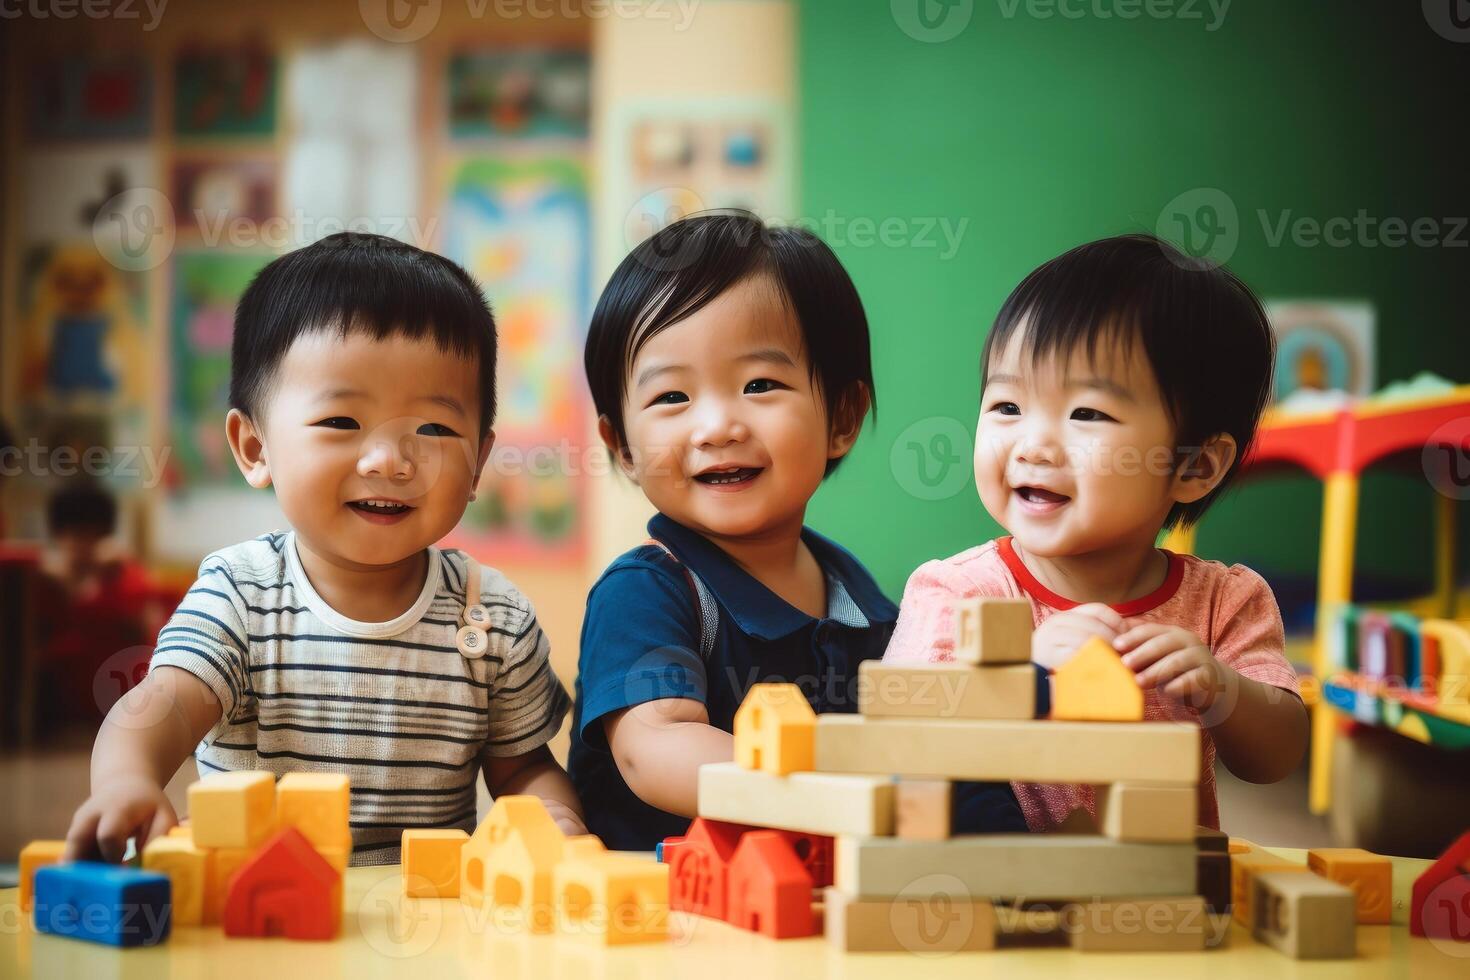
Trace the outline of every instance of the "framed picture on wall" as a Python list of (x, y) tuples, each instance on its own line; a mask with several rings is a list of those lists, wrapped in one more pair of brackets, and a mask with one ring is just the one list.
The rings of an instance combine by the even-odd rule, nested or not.
[(1274, 382), (1274, 399), (1277, 403), (1340, 392), (1353, 397), (1366, 397), (1375, 388), (1376, 312), (1371, 302), (1357, 300), (1272, 300), (1263, 304), (1277, 336), (1277, 358)]
[(585, 140), (589, 129), (590, 73), (588, 53), (578, 50), (552, 50), (518, 49), (457, 53), (448, 60), (448, 112), (450, 135), (456, 139), (519, 137), (561, 137)]

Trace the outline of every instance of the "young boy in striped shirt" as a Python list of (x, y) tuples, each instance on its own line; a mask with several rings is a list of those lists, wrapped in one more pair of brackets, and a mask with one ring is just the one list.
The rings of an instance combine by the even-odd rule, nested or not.
[(474, 828), (479, 774), (492, 794), (537, 794), (567, 834), (585, 833), (576, 793), (547, 748), (570, 704), (549, 663), (549, 644), (528, 601), (504, 576), (461, 553), (433, 545), (458, 524), (494, 442), (496, 334), (494, 320), (476, 283), (450, 260), (381, 236), (343, 233), (284, 256), (262, 270), (240, 300), (235, 321), (227, 434), (236, 463), (252, 488), (272, 487), (292, 529), (216, 551), (202, 562), (198, 579), (159, 637), (147, 678), (111, 709), (94, 746), (91, 796), (77, 811), (68, 834), (66, 856), (119, 860), (130, 836), (141, 846), (178, 822), (162, 788), (192, 750), (202, 773), (246, 769), (341, 772), (351, 777), (352, 864), (395, 863), (403, 828)]

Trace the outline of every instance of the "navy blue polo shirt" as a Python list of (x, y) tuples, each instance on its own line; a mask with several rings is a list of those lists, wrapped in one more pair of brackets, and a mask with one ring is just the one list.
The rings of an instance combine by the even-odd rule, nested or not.
[[(684, 833), (690, 820), (645, 804), (626, 785), (607, 747), (602, 721), (610, 713), (652, 700), (676, 697), (704, 702), (712, 726), (731, 732), (735, 711), (753, 683), (791, 680), (799, 685), (817, 713), (854, 711), (859, 662), (881, 658), (897, 621), (897, 607), (885, 597), (868, 571), (850, 552), (807, 527), (801, 536), (827, 577), (828, 612), (818, 620), (795, 608), (740, 568), (724, 551), (703, 536), (658, 513), (648, 523), (649, 536), (663, 543), (678, 560), (652, 544), (637, 547), (617, 558), (592, 587), (584, 620), (568, 770), (583, 804), (587, 825), (610, 849), (649, 850), (665, 837)], [(714, 617), (704, 617), (685, 568), (701, 579), (716, 607)], [(708, 663), (701, 654), (701, 625), (711, 618), (717, 620)]]

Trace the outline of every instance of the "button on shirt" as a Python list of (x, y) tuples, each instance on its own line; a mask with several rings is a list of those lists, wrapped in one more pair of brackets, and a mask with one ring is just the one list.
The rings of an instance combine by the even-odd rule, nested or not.
[[(628, 788), (609, 752), (602, 723), (610, 713), (661, 698), (687, 698), (704, 702), (712, 726), (731, 732), (735, 711), (753, 683), (780, 681), (797, 682), (817, 713), (856, 711), (856, 683), (860, 661), (881, 658), (896, 623), (897, 607), (885, 597), (868, 571), (849, 551), (806, 527), (801, 536), (826, 575), (827, 614), (819, 620), (790, 605), (738, 566), (724, 551), (701, 535), (659, 513), (648, 524), (649, 535), (669, 550), (646, 544), (619, 556), (591, 589), (582, 635), (569, 771), (586, 811), (588, 827), (611, 849), (651, 849), (663, 838), (684, 833), (690, 820), (647, 805)], [(705, 611), (689, 572), (704, 585), (710, 604)], [(714, 628), (707, 661), (702, 651), (701, 631)]]

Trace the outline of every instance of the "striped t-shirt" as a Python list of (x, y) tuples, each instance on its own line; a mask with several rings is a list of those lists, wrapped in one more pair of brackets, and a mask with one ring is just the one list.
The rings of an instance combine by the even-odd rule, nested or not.
[(201, 563), (199, 577), (161, 633), (149, 668), (166, 665), (184, 669), (208, 684), (220, 701), (223, 715), (194, 753), (201, 773), (236, 770), (341, 772), (350, 776), (353, 865), (397, 863), (403, 828), (475, 828), (477, 779), (483, 757), (521, 755), (547, 743), (558, 730), (570, 700), (549, 664), (549, 644), (528, 600), (498, 570), (482, 568), (480, 602), (491, 616), (486, 656), (471, 660), (460, 654), (455, 640), (465, 605), (466, 559), (461, 552), (430, 547), (427, 579), (415, 604), (391, 621), (373, 623), (351, 620), (325, 604), (304, 574), (292, 533), (277, 532), (212, 553)]

